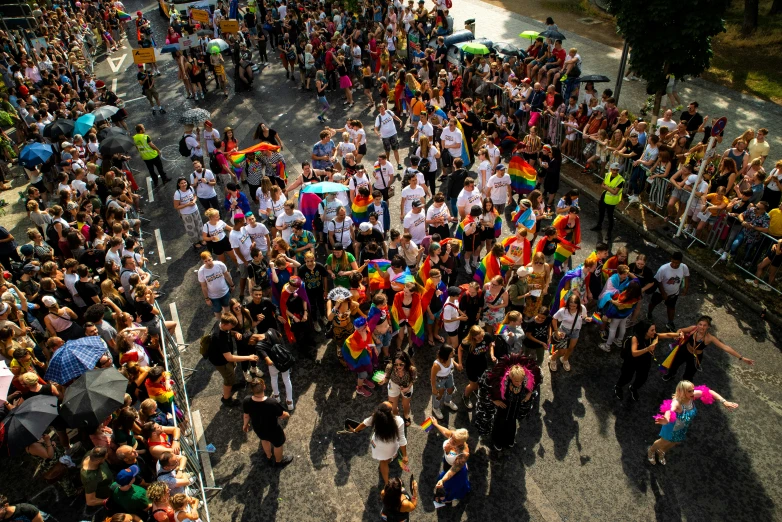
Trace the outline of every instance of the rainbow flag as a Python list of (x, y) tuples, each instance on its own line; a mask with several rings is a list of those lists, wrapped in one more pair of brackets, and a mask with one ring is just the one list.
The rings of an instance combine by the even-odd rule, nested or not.
[(502, 219), (499, 214), (495, 211), (495, 215), (496, 215), (494, 223), (494, 235), (495, 239), (499, 238), (501, 236), (502, 232)]
[(532, 208), (524, 208), (523, 206), (519, 206), (517, 210), (512, 216), (512, 221), (515, 227), (522, 226), (529, 230), (534, 230), (537, 222), (536, 217)]
[(397, 460), (398, 464), (403, 471), (408, 473), (411, 472), (411, 468), (406, 464), (404, 462), (404, 457), (401, 452), (401, 448), (399, 451), (398, 449)]
[(148, 379), (145, 382), (145, 386), (148, 396), (153, 399), (158, 403), (165, 404), (171, 403), (174, 397), (174, 393), (168, 386), (168, 380), (170, 379), (170, 375), (166, 372), (163, 378), (158, 382), (153, 382)]
[(600, 314), (596, 312), (591, 315), (592, 322), (595, 324), (599, 325), (603, 325), (603, 320)]
[(583, 264), (568, 272), (562, 278), (559, 283), (558, 287), (551, 304), (551, 314), (553, 314), (565, 305), (566, 300), (573, 288), (585, 287), (589, 286), (591, 273), (583, 273)]
[(508, 173), (511, 179), (511, 187), (515, 193), (523, 195), (529, 194), (535, 187), (537, 183), (537, 173), (535, 169), (520, 156), (515, 156), (510, 159), (508, 169)]
[[(522, 263), (525, 265), (529, 264), (531, 260), (531, 254), (530, 241), (525, 237), (521, 240), (523, 243), (523, 250)], [(505, 238), (501, 243), (506, 252), (507, 253), (515, 242), (520, 241), (516, 235)]]
[(396, 275), (391, 281), (395, 283), (403, 285), (412, 282), (416, 282), (414, 277), (410, 271), (407, 267), (404, 272)]
[[(598, 303), (598, 309), (602, 310), (604, 317), (622, 319), (628, 317), (640, 300), (640, 298), (629, 298), (627, 289), (620, 291), (617, 290), (605, 293)], [(626, 288), (631, 281), (628, 277)], [(612, 302), (617, 300), (618, 304)]]
[(687, 335), (679, 344), (677, 344), (665, 359), (659, 366), (659, 371), (666, 373), (669, 371), (676, 356), (681, 347), (689, 338)]
[(441, 119), (448, 120), (448, 116), (446, 112), (442, 110), (439, 106), (435, 105), (434, 106), (434, 114), (441, 118)]
[(131, 15), (123, 11), (119, 10), (116, 11), (116, 12), (119, 19), (122, 20), (129, 20), (132, 18)]
[(462, 240), (453, 238), (445, 238), (440, 241), (440, 245), (444, 250), (449, 243), (451, 244), (451, 249), (452, 255), (457, 255), (461, 249), (462, 245)]
[(390, 288), (390, 281), (384, 276), (391, 264), (391, 261), (383, 259), (370, 261), (368, 268), (368, 276), (370, 288), (371, 291), (376, 291), (382, 289)]
[(486, 284), (494, 277), (499, 275), (504, 278), (507, 271), (513, 265), (513, 261), (509, 258), (505, 256), (498, 258), (491, 253), (488, 253), (482, 260), (475, 272), (474, 279), (481, 284)]
[(380, 308), (372, 304), (367, 314), (367, 319), (368, 327), (370, 332), (374, 332), (375, 329), (380, 322), (381, 316), (383, 312), (389, 313), (388, 312), (387, 306)]
[(462, 158), (464, 168), (467, 168), (471, 163), (466, 141), (465, 134), (461, 122), (457, 119), (456, 127), (460, 132), (462, 137), (461, 160)]
[(508, 331), (508, 328), (506, 324), (498, 324), (497, 327), (495, 336), (496, 335), (500, 335), (505, 332)]
[(568, 231), (572, 230), (573, 236), (571, 241), (575, 245), (579, 245), (581, 242), (581, 234), (580, 219), (578, 215), (575, 215), (576, 226), (572, 229), (566, 228), (569, 220), (568, 215), (558, 215), (551, 224), (557, 231), (557, 235), (561, 238), (566, 238)]
[(431, 419), (429, 416), (424, 422), (420, 424), (421, 430), (422, 428), (425, 432), (429, 432), (433, 427), (433, 424)]
[(373, 201), (371, 194), (365, 197), (358, 193), (357, 192), (351, 204), (352, 215), (351, 217), (356, 224), (360, 224), (369, 220), (369, 208)]
[(313, 225), (313, 221), (318, 213), (318, 208), (322, 200), (317, 194), (311, 193), (305, 193), (301, 192), (299, 200), (299, 209), (305, 217), (306, 221), (304, 228), (307, 230), (314, 232)]
[(554, 263), (554, 267), (560, 266), (568, 260), (578, 247), (563, 238), (558, 238), (559, 242), (556, 250), (553, 255)]
[(619, 264), (618, 257), (615, 255), (606, 260), (603, 264), (601, 271), (603, 280), (604, 284), (613, 274), (617, 272)]
[(366, 339), (361, 339), (359, 332), (357, 330), (347, 338), (342, 347), (341, 352), (348, 367), (351, 371), (358, 372), (364, 371), (371, 373), (373, 369), (371, 357), (368, 350), (369, 344), (373, 337), (368, 333)]
[(286, 166), (284, 160), (281, 160), (281, 161), (277, 163), (276, 169), (277, 177), (285, 181), (287, 181), (287, 175)]
[(439, 297), (440, 300), (443, 305), (447, 299), (447, 287), (441, 280), (436, 287), (432, 280), (428, 279), (425, 286), (421, 301), (422, 310), (426, 312), (431, 302), (436, 296), (438, 289), (441, 293)]
[(419, 268), (417, 275), (418, 282), (421, 284), (425, 284), (430, 276), (431, 264), (431, 260), (429, 255), (426, 258)]
[[(264, 142), (262, 142), (247, 148), (226, 154), (227, 157), (234, 167), (240, 167), (246, 160), (246, 155), (249, 154), (268, 150), (275, 151), (279, 151), (279, 146), (274, 145)], [(284, 172), (284, 165), (283, 170)]]
[[(410, 308), (409, 314), (406, 315), (406, 319), (412, 328), (414, 334), (412, 342), (416, 346), (420, 346), (424, 344), (425, 336), (423, 314), (421, 306), (421, 299), (419, 293), (414, 293)], [(391, 310), (392, 326), (396, 332), (399, 328), (400, 321), (404, 318), (402, 306), (404, 298), (404, 292), (399, 292), (395, 294), (393, 304)]]
[(473, 217), (468, 215), (465, 219), (460, 222), (455, 232), (455, 238), (459, 240), (463, 240), (464, 236), (464, 230), (467, 225), (474, 222), (475, 220)]

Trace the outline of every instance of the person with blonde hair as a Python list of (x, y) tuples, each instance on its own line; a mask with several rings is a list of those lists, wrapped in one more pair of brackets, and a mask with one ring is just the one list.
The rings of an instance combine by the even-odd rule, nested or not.
[(152, 520), (159, 522), (170, 522), (174, 515), (174, 511), (170, 504), (170, 491), (167, 484), (160, 481), (156, 481), (149, 485), (147, 489), (147, 497), (151, 503), (150, 512)]
[(470, 399), (471, 394), (478, 389), (478, 380), (488, 367), (488, 362), (487, 355), (494, 361), (494, 339), (492, 335), (485, 332), (484, 329), (477, 325), (473, 325), (470, 329), (466, 337), (462, 340), (458, 350), (458, 367), (463, 368), (467, 376), (469, 383), (465, 388), (463, 394), (463, 401), (467, 409), (472, 409), (473, 405)]
[(201, 252), (200, 256), (203, 264), (198, 271), (198, 278), (204, 297), (206, 304), (210, 306), (217, 319), (220, 319), (221, 313), (225, 313), (229, 312), (229, 303), (232, 292), (234, 288), (234, 283), (229, 271), (224, 263), (220, 261), (214, 261), (211, 252)]
[(462, 428), (451, 430), (440, 425), (436, 419), (432, 419), (432, 423), (442, 436), (447, 439), (443, 444), (443, 470), (438, 476), (438, 480), (435, 487), (435, 502), (449, 504), (454, 500), (460, 500), (470, 492), (471, 487), (468, 475), (467, 461), (470, 455), (468, 442), (469, 436), (468, 430)]
[(208, 208), (204, 214), (207, 219), (202, 228), (202, 241), (206, 244), (208, 251), (218, 258), (221, 262), (226, 263), (225, 254), (227, 253), (236, 264), (236, 258), (230, 243), (228, 234), (234, 229), (223, 221), (218, 210), (213, 208)]
[(647, 450), (647, 461), (653, 466), (657, 461), (662, 465), (666, 465), (666, 453), (675, 446), (685, 441), (688, 430), (697, 412), (694, 402), (695, 399), (699, 399), (705, 404), (712, 404), (716, 398), (727, 410), (734, 410), (738, 408), (738, 403), (729, 402), (718, 393), (704, 385), (695, 386), (689, 380), (683, 380), (678, 383), (672, 399), (664, 401), (660, 407), (661, 414), (655, 417), (655, 423), (662, 426), (658, 438)]
[(172, 496), (170, 502), (171, 506), (174, 510), (174, 518), (175, 522), (182, 522), (189, 520), (201, 522), (200, 516), (197, 510), (198, 506), (198, 499), (194, 497), (190, 497), (183, 493), (179, 493)]

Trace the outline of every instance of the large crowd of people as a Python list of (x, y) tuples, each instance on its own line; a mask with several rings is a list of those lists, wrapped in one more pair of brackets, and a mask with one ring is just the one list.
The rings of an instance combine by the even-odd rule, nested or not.
[[(362, 3), (354, 14), (341, 7), (279, 0), (241, 8), (218, 2), (209, 22), (196, 22), (171, 6), (165, 44), (198, 34), (198, 45), (173, 52), (185, 98), (203, 100), (210, 84), (229, 97), (228, 64), (209, 44), (213, 36), (227, 39), (236, 93), (253, 90), (254, 75), (268, 63), (282, 65), (287, 79), (298, 83), (323, 127), (295, 179), (281, 134), (262, 122), (248, 143), (208, 119), (185, 127), (179, 147), (191, 173), (175, 180), (172, 203), (201, 262), (196, 279), (215, 322), (200, 341), (200, 350), (222, 377), (222, 407), (242, 409), (244, 430), (256, 433), (272, 469), (291, 465), (282, 423), (295, 411), (293, 367), (297, 358), (315, 358), (315, 347), (326, 342), (324, 358), (336, 361), (355, 379), (356, 400), (383, 398), (373, 414), (360, 422), (346, 422), (346, 432), (372, 431), (372, 457), (379, 462), (385, 520), (404, 520), (420, 499), (416, 482), (407, 490), (389, 471), (394, 459), (408, 469), (407, 432), (415, 417), (443, 435), (443, 465), (433, 497), (439, 507), (464, 498), (470, 489), (468, 429), (446, 427), (446, 411), (472, 410), (472, 422), (498, 455), (514, 447), (517, 421), (534, 411), (545, 368), (552, 379), (578, 364), (581, 332), (595, 328), (604, 341), (597, 348), (622, 354), (614, 396), (638, 400), (661, 340), (670, 339), (675, 347), (663, 362), (666, 382), (686, 366), (673, 400), (660, 409), (661, 438), (649, 448), (648, 462), (665, 464), (666, 452), (683, 439), (694, 414), (693, 399), (736, 407), (711, 389), (692, 386), (707, 346), (716, 346), (746, 364), (754, 363), (710, 333), (711, 319), (703, 315), (694, 326), (677, 326), (676, 303), (688, 293), (690, 272), (678, 251), (661, 267), (650, 267), (645, 253), (613, 247), (614, 210), (626, 192), (635, 203), (645, 192), (647, 177), (667, 177), (676, 187), (667, 206), (671, 221), (679, 219), (693, 190), (701, 203), (691, 210), (690, 233), (697, 234), (729, 213), (742, 223), (728, 254), (757, 243), (760, 232), (782, 235), (779, 163), (766, 175), (767, 130), (745, 133), (725, 153), (708, 155), (697, 134), (711, 131), (694, 102), (675, 120), (669, 110), (653, 127), (618, 110), (609, 89), (600, 97), (591, 83), (570, 85), (566, 101), (561, 84), (580, 75), (582, 59), (575, 47), (566, 52), (560, 40), (538, 37), (523, 56), (467, 55), (462, 68), (447, 61), (448, 0)], [(140, 13), (132, 20), (120, 2), (104, 4), (85, 1), (53, 9), (35, 8), (47, 47), (28, 50), (10, 34), (0, 33), (6, 49), (2, 106), (15, 127), (15, 136), (2, 135), (0, 170), (5, 184), (17, 162), (31, 181), (25, 195), (30, 225), (22, 242), (0, 226), (0, 357), (14, 377), (1, 407), (4, 418), (38, 395), (62, 398), (74, 380), (47, 378), (58, 352), (94, 336), (102, 350), (91, 363), (96, 369), (115, 367), (129, 380), (123, 406), (71, 442), (63, 418), (23, 448), (66, 493), (75, 495), (74, 472), (88, 506), (103, 506), (115, 519), (198, 520), (199, 500), (179, 442), (191, 430), (164, 364), (164, 345), (178, 324), (158, 317), (159, 282), (149, 269), (141, 234), (144, 206), (129, 160), (138, 154), (156, 187), (169, 182), (158, 147), (141, 123), (129, 129), (123, 102), (90, 72), (88, 52), (155, 46), (152, 24)], [(561, 163), (583, 153), (587, 170), (597, 168), (603, 178), (595, 249), (573, 268), (573, 253), (582, 246), (579, 190), (560, 191)], [(155, 115), (166, 113), (155, 87), (160, 71), (152, 64), (139, 67), (138, 82)], [(381, 154), (368, 153), (369, 133), (354, 105), (363, 93)], [(100, 107), (119, 109), (77, 133), (71, 123)], [(757, 274), (769, 267), (770, 283), (782, 261), (782, 240), (765, 255)], [(37, 508), (0, 499), (0, 509), (36, 520)], [(415, 412), (411, 402), (416, 384), (431, 391), (431, 406)], [(116, 133), (129, 133), (136, 148), (120, 150), (107, 146)], [(220, 35), (219, 21), (239, 17), (240, 32)], [(326, 124), (342, 94), (344, 125)], [(654, 310), (665, 306), (665, 333), (657, 331)], [(702, 160), (712, 164), (700, 187), (695, 173)], [(36, 161), (23, 153), (32, 146), (49, 147)], [(5, 440), (2, 458), (22, 458)], [(415, 359), (436, 356), (428, 372)], [(620, 174), (628, 160), (634, 167), (628, 180)], [(575, 150), (577, 132), (584, 136), (584, 152)]]

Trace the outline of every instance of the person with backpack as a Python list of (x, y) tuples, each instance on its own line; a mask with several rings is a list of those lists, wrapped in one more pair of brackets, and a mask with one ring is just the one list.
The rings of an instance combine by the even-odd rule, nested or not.
[(190, 158), (193, 162), (198, 161), (203, 164), (203, 151), (201, 147), (201, 142), (200, 129), (191, 125), (185, 125), (184, 134), (180, 139), (179, 144), (179, 152), (181, 156)]
[[(221, 376), (223, 381), (223, 396), (221, 400), (223, 406), (234, 407), (240, 405), (239, 401), (232, 397), (233, 391), (237, 385), (236, 370), (236, 363), (246, 361), (257, 362), (260, 357), (256, 354), (242, 356), (236, 355), (236, 341), (241, 339), (242, 333), (233, 330), (238, 322), (236, 317), (230, 311), (221, 315), (219, 322), (208, 336), (208, 346), (206, 352), (206, 356)], [(205, 350), (202, 346), (202, 355)]]
[(284, 342), (279, 332), (274, 329), (269, 329), (264, 333), (256, 335), (258, 341), (256, 345), (257, 353), (261, 360), (265, 362), (268, 367), (273, 393), (271, 398), (280, 402), (279, 378), (281, 374), (287, 398), (285, 404), (288, 412), (294, 411), (295, 407), (293, 399), (292, 384), (290, 378), (290, 371), (295, 361), (293, 354), (284, 346)]
[(213, 208), (219, 211), (220, 207), (219, 202), (215, 188), (217, 181), (212, 171), (203, 167), (203, 157), (193, 160), (194, 171), (190, 174), (190, 185), (195, 188), (197, 198), (205, 210)]

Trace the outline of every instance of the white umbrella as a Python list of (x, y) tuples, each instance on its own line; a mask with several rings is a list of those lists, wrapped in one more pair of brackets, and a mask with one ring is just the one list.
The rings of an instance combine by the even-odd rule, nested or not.
[(0, 401), (6, 401), (9, 390), (14, 376), (11, 372), (7, 367), (5, 361), (0, 361)]
[(211, 48), (217, 46), (220, 52), (225, 51), (229, 49), (229, 44), (222, 39), (219, 38), (210, 40), (207, 44), (207, 48), (211, 53)]

